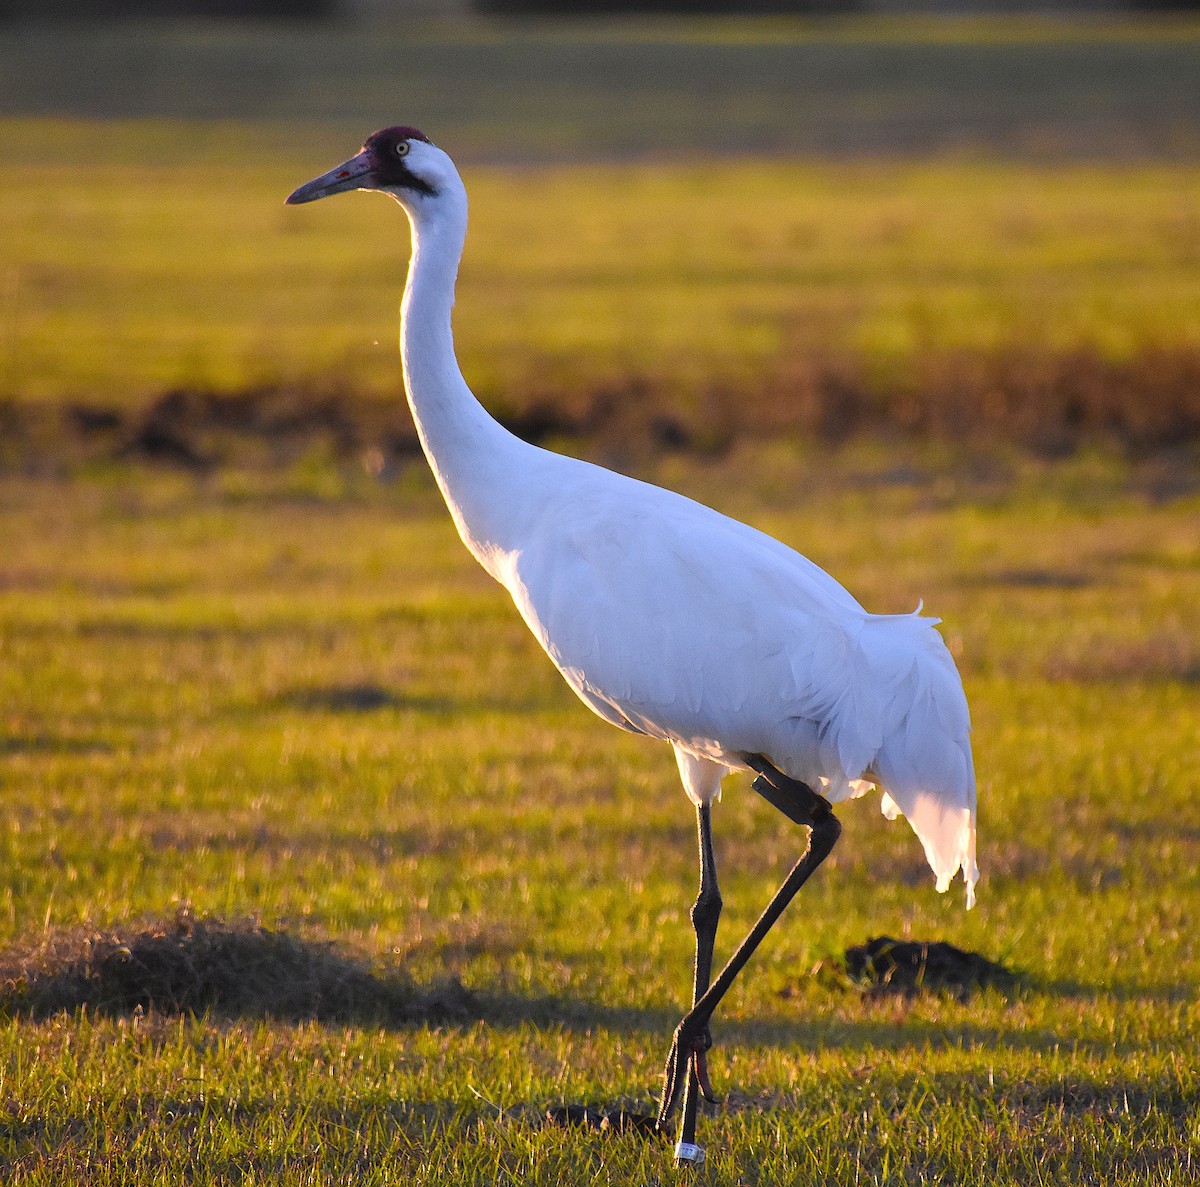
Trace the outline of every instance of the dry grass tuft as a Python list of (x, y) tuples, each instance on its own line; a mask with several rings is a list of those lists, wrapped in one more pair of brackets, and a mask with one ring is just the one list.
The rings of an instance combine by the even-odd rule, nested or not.
[(184, 907), (169, 921), (150, 921), (127, 929), (99, 932), (79, 929), (49, 933), (35, 949), (0, 953), (0, 1007), (13, 1014), (34, 1018), (83, 1010), (108, 1016), (147, 1012), (272, 1018), (281, 1020), (360, 1021), (406, 1025), (468, 1020), (478, 1015), (473, 995), (454, 978), (436, 986), (418, 987), (398, 971), (376, 972), (363, 960), (337, 950), (332, 944), (298, 938), (251, 921), (230, 922), (196, 916)]
[(1142, 639), (1122, 640), (1103, 639), (1051, 657), (1045, 665), (1045, 676), (1051, 680), (1068, 680), (1091, 684), (1135, 680), (1162, 682), (1167, 680), (1189, 685), (1200, 685), (1200, 639), (1184, 629), (1147, 633)]
[(919, 438), (987, 444), (1007, 442), (1050, 454), (1066, 453), (1088, 442), (1116, 443), (1136, 453), (1192, 443), (1200, 436), (1200, 352), (1186, 347), (1148, 348), (1126, 359), (1110, 359), (1094, 349), (1054, 350), (1014, 347), (993, 353), (965, 350), (924, 352), (893, 376), (869, 376), (865, 361), (848, 357), (823, 359), (802, 355), (782, 365), (760, 393), (728, 391), (713, 400), (729, 438), (796, 432), (824, 440), (841, 441), (862, 433), (897, 432)]

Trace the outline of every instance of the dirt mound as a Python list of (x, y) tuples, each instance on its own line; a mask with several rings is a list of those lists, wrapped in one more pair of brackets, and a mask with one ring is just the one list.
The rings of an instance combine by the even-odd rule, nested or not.
[(948, 943), (936, 941), (900, 941), (884, 935), (848, 949), (845, 954), (845, 968), (850, 977), (873, 993), (884, 994), (914, 995), (923, 991), (947, 993), (964, 998), (987, 986), (1008, 987), (1015, 982), (1015, 974), (1004, 966), (978, 954), (965, 951)]
[(303, 939), (248, 921), (232, 922), (198, 917), (183, 909), (170, 921), (153, 921), (110, 932), (78, 931), (51, 934), (33, 951), (0, 953), (0, 1010), (36, 1018), (85, 1008), (94, 1013), (115, 1015), (154, 1011), (173, 1014), (213, 1013), (231, 1017), (266, 1017), (289, 1020), (351, 1021), (402, 1024), (471, 1020), (479, 1015), (473, 995), (456, 980), (421, 988), (399, 972), (377, 972), (364, 960), (340, 951), (330, 943)]

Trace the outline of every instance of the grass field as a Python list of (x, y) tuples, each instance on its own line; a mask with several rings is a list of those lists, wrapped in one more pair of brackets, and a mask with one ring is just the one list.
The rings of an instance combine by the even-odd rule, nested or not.
[[(345, 156), (372, 127), (402, 119), (423, 125), (463, 163), (474, 211), (458, 306), (459, 354), (476, 389), (502, 414), (550, 406), (566, 422), (594, 423), (615, 400), (649, 406), (699, 440), (824, 427), (830, 403), (853, 391), (861, 420), (954, 436), (983, 419), (1004, 437), (1061, 437), (1073, 424), (1164, 443), (1197, 433), (1200, 185), (1193, 148), (1200, 140), (1200, 26), (1194, 22), (1032, 21), (493, 23), (373, 29), (139, 25), (57, 30), (16, 24), (0, 45), (0, 393), (24, 420), (65, 405), (129, 414), (170, 391), (315, 390), (351, 401), (395, 395), (394, 318), (407, 247), (404, 223), (377, 198), (289, 211), (280, 201), (297, 183)], [(23, 461), (54, 450), (55, 431), (27, 429)]]
[[(457, 977), (475, 996), (446, 1021), (392, 1020), (346, 1005), (332, 1020), (271, 1022), (272, 989), (183, 1020), (121, 1009), (7, 1022), (1, 1030), (6, 1181), (538, 1182), (671, 1180), (668, 1152), (633, 1138), (570, 1137), (538, 1126), (541, 1109), (564, 1100), (649, 1102), (689, 974), (692, 826), (667, 750), (615, 732), (573, 702), (501, 596), (465, 555), (420, 472), (391, 488), (313, 466), (284, 478), (153, 479), (138, 471), (64, 484), (7, 483), (3, 492), (4, 905), (0, 930), (45, 978), (90, 929), (169, 919), (184, 901), (200, 916), (256, 917), (300, 943), (326, 941), (423, 990)], [(960, 658), (974, 710), (981, 784), (981, 903), (965, 915), (960, 891), (937, 897), (913, 836), (862, 801), (844, 809), (845, 840), (723, 1011), (713, 1064), (730, 1100), (704, 1128), (714, 1155), (703, 1181), (773, 1183), (819, 1174), (829, 1182), (1186, 1183), (1199, 1143), (1196, 1075), (1200, 813), (1197, 784), (1196, 499), (1149, 502), (1119, 465), (1096, 458), (1044, 470), (1017, 464), (987, 482), (917, 455), (899, 478), (892, 459), (861, 450), (839, 459), (840, 482), (824, 483), (818, 457), (739, 457), (672, 479), (802, 546), (877, 610), (905, 610), (925, 595)], [(951, 940), (1018, 969), (1018, 988), (971, 999), (875, 1000), (812, 967), (879, 933)], [(738, 783), (717, 812), (728, 942), (750, 919), (801, 843), (792, 828)]]
[[(814, 429), (852, 391), (864, 419), (957, 432), (982, 423), (1009, 437), (1054, 436), (1078, 404), (1077, 425), (1166, 440), (1197, 432), (1200, 364), (1200, 171), (1189, 165), (1053, 166), (1011, 162), (725, 162), (712, 165), (468, 167), (474, 215), (456, 312), (460, 358), (476, 390), (501, 415), (549, 406), (564, 420), (588, 421), (615, 400), (656, 409), (695, 436)], [(0, 199), (0, 235), (7, 264), (0, 322), (0, 385), (18, 410), (83, 405), (131, 416), (171, 389), (240, 393), (283, 389), (329, 393), (347, 404), (396, 399), (395, 319), (407, 252), (407, 229), (397, 210), (360, 196), (302, 211), (282, 207), (281, 195), (352, 151), (356, 138), (328, 147), (273, 147), (245, 132), (216, 126), (17, 122), (7, 128), (9, 183)], [(216, 156), (188, 159), (194, 135)], [(49, 143), (67, 159), (40, 153)]]
[[(187, 26), (6, 27), (0, 42), (0, 1030), (0, 1177), (6, 1184), (313, 1183), (1113, 1184), (1191, 1184), (1200, 1158), (1200, 730), (1198, 484), (1200, 27), (1194, 22), (1035, 21), (492, 23), (373, 30)], [(422, 124), (463, 161), (474, 213), (457, 314), (459, 351), (474, 387), (506, 418), (546, 421), (541, 437), (606, 456), (772, 531), (836, 574), (871, 610), (938, 613), (973, 703), (980, 788), (980, 906), (966, 915), (959, 886), (939, 897), (908, 827), (882, 821), (871, 797), (841, 809), (845, 837), (717, 1015), (711, 1069), (726, 1103), (701, 1122), (707, 1167), (678, 1173), (666, 1145), (545, 1127), (544, 1109), (565, 1102), (650, 1106), (691, 976), (694, 832), (669, 750), (611, 729), (573, 700), (504, 598), (460, 547), (422, 462), (411, 458), (392, 344), (407, 247), (401, 216), (376, 197), (283, 209), (290, 188), (346, 156), (367, 129), (401, 119)], [(726, 953), (793, 862), (804, 838), (737, 779), (716, 811)], [(872, 995), (837, 970), (844, 949), (879, 934), (952, 942), (1006, 964), (1016, 982), (973, 995)], [(1051, 464), (1022, 449), (1070, 446)]]
[(501, 162), (740, 154), (903, 154), (966, 150), (1060, 159), (1193, 158), (1200, 138), (1195, 112), (1200, 108), (1200, 23), (1192, 16), (1151, 19), (927, 19), (814, 21), (773, 19), (645, 20), (395, 21), (392, 26), (170, 23), (56, 26), (10, 24), (0, 45), (0, 113), (14, 115), (239, 121), (269, 128), (284, 143), (295, 126), (345, 137), (402, 120), (420, 125), (467, 160)]

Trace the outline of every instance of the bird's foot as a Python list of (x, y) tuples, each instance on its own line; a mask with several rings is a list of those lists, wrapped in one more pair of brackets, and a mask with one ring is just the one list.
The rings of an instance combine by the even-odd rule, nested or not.
[(709, 1026), (690, 1023), (686, 1017), (676, 1029), (665, 1067), (663, 1087), (657, 1121), (658, 1128), (665, 1133), (672, 1114), (682, 1099), (690, 1072), (695, 1072), (701, 1095), (708, 1103), (717, 1104), (720, 1100), (713, 1091), (707, 1068), (707, 1053), (713, 1045)]
[[(712, 1087), (707, 1068), (707, 1053), (708, 1047), (702, 1050), (694, 1050), (692, 1060), (692, 1065), (696, 1075), (702, 1098), (710, 1104), (720, 1104), (723, 1098), (717, 1096)], [(711, 1037), (707, 1046), (711, 1047)]]

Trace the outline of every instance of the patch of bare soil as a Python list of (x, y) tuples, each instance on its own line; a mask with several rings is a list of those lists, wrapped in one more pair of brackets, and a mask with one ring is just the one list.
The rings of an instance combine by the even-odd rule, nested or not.
[[(717, 455), (737, 442), (792, 435), (832, 442), (878, 433), (985, 445), (1008, 442), (1047, 455), (1065, 454), (1089, 442), (1113, 443), (1141, 455), (1194, 447), (1200, 440), (1200, 349), (1147, 349), (1129, 359), (1113, 360), (1087, 348), (1061, 352), (1017, 348), (997, 353), (933, 351), (910, 362), (904, 373), (881, 379), (859, 358), (801, 354), (783, 357), (758, 378), (731, 385), (717, 380), (703, 390), (682, 391), (671, 376), (632, 375), (622, 382), (589, 385), (585, 377), (572, 389), (540, 387), (536, 379), (519, 385), (520, 393), (480, 390), (482, 400), (513, 433), (536, 443), (570, 438), (585, 452), (634, 457), (671, 452)], [(59, 405), (0, 403), (0, 469), (32, 469), (97, 460), (149, 461), (200, 471), (224, 465), (287, 466), (317, 448), (385, 477), (420, 448), (403, 400), (363, 396), (313, 385), (267, 386), (231, 393), (179, 387), (138, 408), (79, 402)]]
[(356, 683), (325, 686), (307, 686), (287, 690), (279, 696), (277, 703), (286, 707), (310, 711), (343, 712), (367, 712), (400, 706), (404, 703), (402, 698), (387, 689), (373, 683)]
[(922, 992), (945, 993), (964, 999), (986, 987), (1010, 988), (1016, 981), (1016, 975), (1006, 967), (983, 956), (941, 941), (900, 941), (884, 935), (848, 949), (845, 954), (845, 968), (850, 978), (873, 994), (915, 995)]
[(118, 1015), (147, 1012), (304, 1020), (373, 1022), (399, 1025), (469, 1021), (479, 1017), (474, 996), (454, 978), (433, 986), (417, 986), (400, 972), (377, 972), (367, 961), (340, 951), (330, 943), (302, 939), (249, 921), (230, 922), (196, 916), (184, 908), (172, 920), (147, 922), (111, 931), (75, 930), (51, 933), (33, 950), (0, 952), (0, 1008), (8, 1013), (37, 1018), (85, 1009), (95, 1014)]

